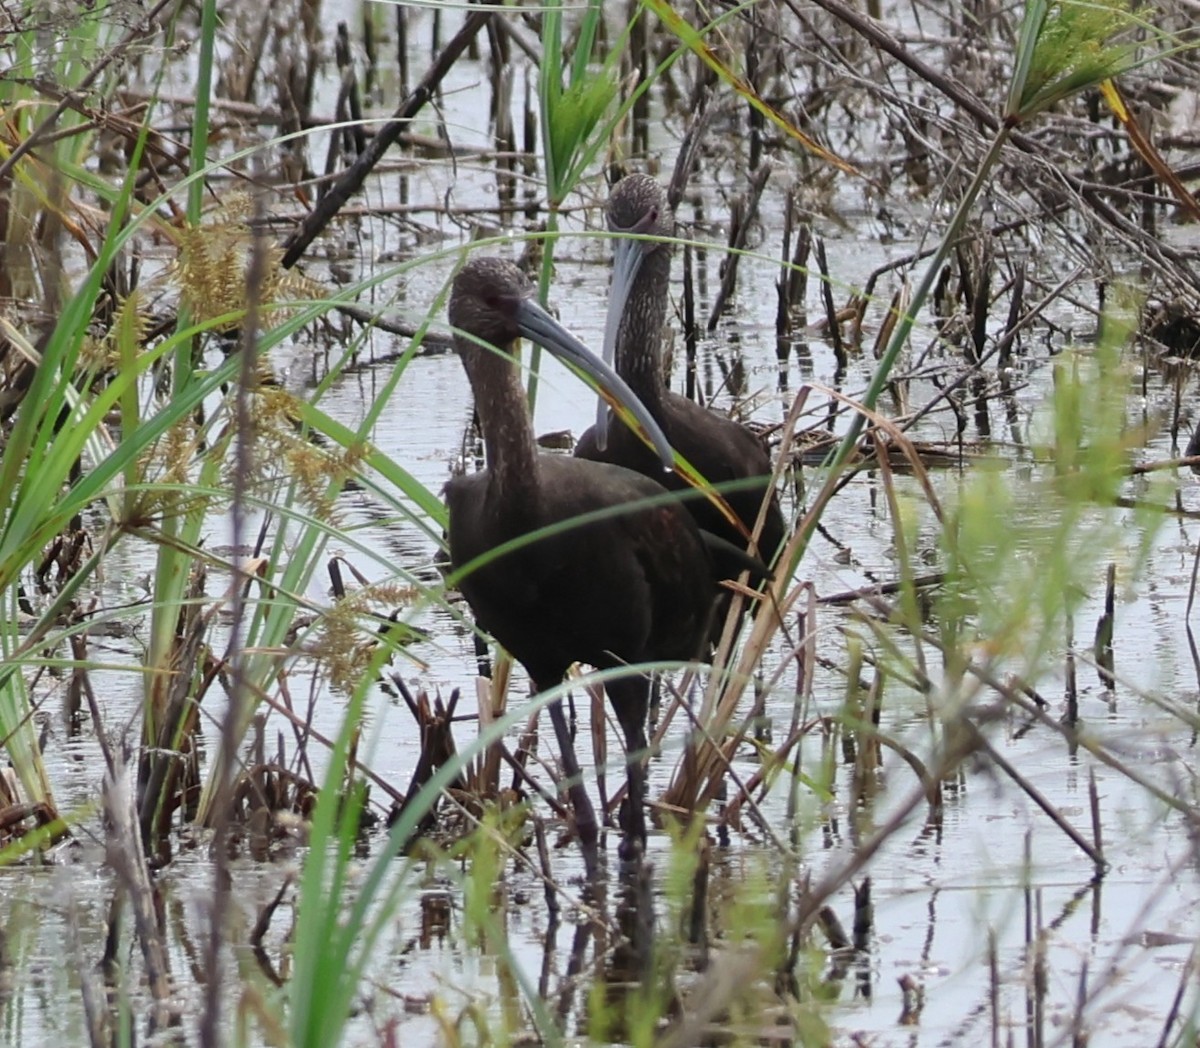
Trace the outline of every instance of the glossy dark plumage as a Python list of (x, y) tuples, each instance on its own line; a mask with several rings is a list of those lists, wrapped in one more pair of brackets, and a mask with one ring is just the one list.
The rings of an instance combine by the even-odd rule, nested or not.
[[(460, 587), (479, 623), (526, 668), (538, 692), (556, 686), (574, 661), (604, 668), (655, 660), (696, 658), (705, 642), (715, 595), (708, 556), (691, 516), (674, 504), (632, 510), (557, 533), (505, 554), (462, 577)], [(482, 347), (459, 333), (455, 343), (471, 382), (488, 458), (487, 470), (451, 480), (446, 486), (451, 564), (456, 570), (511, 539), (584, 514), (664, 494), (659, 483), (622, 467), (538, 453), (514, 356)], [(448, 314), (455, 328), (509, 351), (519, 336), (534, 337), (557, 356), (563, 354), (562, 338), (572, 338), (533, 302), (533, 289), (516, 267), (498, 259), (478, 259), (465, 266), (455, 281)], [(560, 701), (549, 706), (566, 771), (575, 781), (571, 797), (590, 875), (596, 873), (597, 826), (578, 771)], [(644, 751), (649, 682), (643, 675), (635, 675), (605, 684), (630, 752)], [(630, 795), (624, 845), (627, 854), (645, 836), (643, 771), (639, 760), (630, 765)]]
[[(671, 244), (625, 238), (616, 241), (613, 285), (605, 348), (615, 347), (616, 369), (661, 427), (673, 447), (713, 484), (758, 478), (750, 487), (724, 493), (727, 502), (750, 531), (770, 486), (771, 460), (757, 437), (741, 425), (669, 390), (663, 374), (661, 342), (667, 307), (671, 257)], [(670, 237), (675, 226), (663, 188), (649, 176), (637, 174), (625, 178), (613, 188), (608, 205), (608, 224), (612, 231)], [(578, 458), (618, 464), (656, 478), (661, 469), (655, 456), (634, 433), (609, 419), (606, 448), (600, 449), (596, 426), (588, 429), (579, 440), (575, 453)], [(685, 502), (700, 527), (745, 549), (746, 541), (709, 501), (693, 498)], [(770, 503), (760, 539), (761, 560), (772, 563), (787, 534), (776, 493), (770, 490)], [(686, 490), (686, 482), (674, 474), (661, 481), (672, 490)]]

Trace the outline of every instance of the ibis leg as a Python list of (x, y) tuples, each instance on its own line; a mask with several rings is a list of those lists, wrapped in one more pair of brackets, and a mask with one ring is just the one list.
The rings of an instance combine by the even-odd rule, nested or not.
[(645, 809), (646, 789), (646, 761), (648, 745), (645, 729), (651, 686), (649, 678), (640, 676), (621, 680), (610, 681), (607, 686), (610, 700), (623, 730), (626, 752), (628, 791), (622, 818), (623, 837), (619, 854), (623, 862), (637, 862), (644, 850), (647, 835)]
[(580, 769), (564, 713), (561, 701), (555, 700), (549, 704), (549, 712), (559, 747), (563, 766), (569, 782), (568, 790), (574, 810), (576, 826), (589, 880), (594, 880), (598, 873), (598, 827), (595, 812), (583, 783)]

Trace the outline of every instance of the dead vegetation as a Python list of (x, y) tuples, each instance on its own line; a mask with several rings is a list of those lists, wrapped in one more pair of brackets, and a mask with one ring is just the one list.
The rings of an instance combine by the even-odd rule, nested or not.
[[(465, 872), (456, 884), (419, 891), (420, 932), (391, 947), (408, 973), (433, 942), (497, 949), (501, 1004), (480, 1004), (468, 988), (457, 1014), (439, 993), (363, 978), (364, 1036), (395, 1044), (413, 1015), (445, 1043), (516, 1043), (532, 1031), (659, 1044), (831, 1044), (856, 1022), (820, 1006), (850, 980), (866, 998), (878, 980), (880, 871), (895, 904), (890, 863), (918, 862), (948, 839), (974, 846), (962, 824), (989, 790), (1022, 809), (1024, 850), (1020, 943), (990, 917), (984, 979), (938, 1028), (950, 1041), (1020, 1030), (1031, 1044), (1081, 1042), (1103, 1030), (1116, 979), (1054, 953), (1055, 932), (1089, 899), (1099, 926), (1101, 889), (1128, 810), (1106, 810), (1106, 787), (1169, 811), (1170, 877), (1190, 878), (1198, 810), (1188, 760), (1162, 768), (1156, 745), (1192, 750), (1196, 718), (1186, 671), (1160, 687), (1121, 632), (1121, 601), (1162, 546), (1091, 529), (1096, 508), (1121, 514), (1118, 532), (1170, 520), (1183, 551), (1155, 587), (1192, 601), (1195, 510), (1176, 466), (1198, 449), (1193, 374), (1200, 329), (1190, 157), (1200, 128), (1193, 4), (1177, 0), (1146, 9), (1124, 41), (1140, 58), (1112, 95), (1086, 90), (1014, 129), (873, 411), (861, 398), (950, 216), (1001, 128), (1021, 8), (984, 3), (863, 13), (837, 0), (769, 0), (728, 12), (708, 38), (714, 60), (743, 76), (736, 89), (640, 4), (611, 5), (602, 46), (620, 49), (619, 96), (649, 82), (566, 200), (550, 202), (537, 113), (544, 12), (365, 5), (356, 25), (336, 24), (319, 0), (213, 7), (164, 1), (148, 6), (11, 5), (0, 15), (8, 73), (0, 73), (0, 499), (5, 509), (0, 571), (6, 606), (0, 833), (6, 862), (51, 861), (102, 837), (111, 900), (103, 959), (81, 953), (77, 967), (91, 1043), (108, 1045), (130, 1000), (149, 1037), (184, 1021), (180, 980), (206, 984), (199, 1043), (224, 1042), (223, 985), (267, 1041), (285, 1041), (278, 1014), (222, 964), (221, 943), (250, 942), (270, 983), (287, 984), (295, 930), (276, 911), (299, 892), (290, 873), (274, 879), (248, 938), (235, 928), (230, 864), (303, 858), (343, 711), (365, 693), (398, 695), (411, 716), (411, 760), (399, 775), (380, 774), (369, 713), (351, 730), (335, 803), (355, 816), (357, 849), (380, 852), (384, 811), (433, 878), (449, 853)], [(752, 421), (772, 447), (797, 534), (769, 591), (739, 593), (752, 615), (725, 636), (711, 667), (663, 675), (650, 761), (660, 851), (639, 880), (579, 887), (560, 773), (521, 706), (523, 686), (478, 638), (475, 682), (461, 606), (442, 592), (434, 563), (441, 508), (402, 445), (388, 454), (374, 443), (386, 411), (441, 411), (405, 399), (408, 362), (447, 345), (437, 291), (463, 243), (500, 234), (536, 269), (548, 228), (566, 309), (573, 280), (603, 282), (588, 247), (605, 181), (635, 168), (670, 177), (677, 210), (673, 382), (692, 396)], [(180, 965), (160, 886), (181, 853), (214, 843), (195, 827), (217, 828), (214, 888), (199, 928), (213, 938)], [(617, 823), (621, 753), (606, 730), (599, 684), (572, 688), (609, 826)], [(497, 946), (528, 905), (533, 884), (544, 902), (537, 1009), (518, 995), (511, 957)], [(898, 1028), (929, 1024), (924, 972), (945, 961), (926, 943), (900, 980)], [(1084, 387), (1072, 345), (1113, 345), (1120, 310), (1131, 334), (1120, 363)], [(1051, 916), (1034, 853), (1051, 826), (1070, 895)], [(1075, 807), (1012, 749), (1088, 770)], [(1166, 1045), (1193, 1015), (1188, 952), (1173, 1002), (1152, 1017)], [(1148, 898), (1103, 955), (1113, 971), (1153, 925)], [(835, 484), (821, 487), (831, 454), (857, 416), (869, 425)], [(1133, 703), (1158, 719), (1137, 741), (1098, 728)], [(341, 418), (321, 397), (365, 376), (362, 416)], [(197, 107), (195, 74), (207, 33), (218, 56), (209, 107)], [(985, 486), (1011, 463), (1047, 480), (1030, 495)], [(1024, 606), (1008, 586), (1039, 556), (1047, 592)], [(65, 763), (89, 753), (88, 802)], [(1086, 570), (1066, 557), (1075, 537), (1093, 548)], [(705, 26), (713, 12), (682, 4), (688, 25)], [(1079, 985), (1067, 1004), (1048, 976)], [(0, 938), (0, 972), (20, 965)], [(844, 164), (800, 148), (802, 134)]]

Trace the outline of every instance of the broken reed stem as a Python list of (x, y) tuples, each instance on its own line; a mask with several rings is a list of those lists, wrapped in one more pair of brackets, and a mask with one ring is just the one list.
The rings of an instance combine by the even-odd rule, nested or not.
[(827, 940), (832, 951), (845, 951), (851, 947), (851, 941), (835, 911), (830, 905), (823, 905), (818, 912), (815, 921)]
[(1116, 565), (1111, 561), (1107, 567), (1104, 610), (1097, 624), (1094, 642), (1094, 657), (1098, 670), (1101, 686), (1110, 692), (1115, 689), (1115, 658), (1113, 645), (1115, 630), (1115, 595)]
[(750, 229), (756, 218), (762, 193), (772, 170), (772, 165), (766, 161), (754, 174), (747, 192), (737, 199), (731, 211), (729, 242), (729, 252), (725, 255), (722, 266), (720, 287), (714, 301), (707, 325), (709, 335), (714, 332), (736, 287), (738, 264), (742, 253), (746, 247)]
[(685, 396), (690, 400), (696, 400), (697, 359), (698, 337), (695, 308), (695, 296), (693, 276), (693, 257), (692, 246), (690, 242), (684, 244), (683, 261), (683, 322), (685, 349)]
[(991, 1048), (999, 1048), (1001, 1020), (1000, 1011), (1000, 978), (998, 958), (998, 949), (995, 929), (989, 925), (987, 934), (988, 950), (989, 990), (989, 1008), (991, 1023)]
[[(676, 212), (683, 199), (686, 187), (697, 165), (701, 144), (705, 141), (706, 133), (716, 110), (709, 106), (710, 92), (702, 87), (698, 101), (689, 120), (688, 128), (681, 142), (667, 190), (668, 207), (672, 213)], [(648, 97), (648, 93), (643, 93), (642, 98)]]
[(1089, 766), (1089, 803), (1090, 807), (1095, 851), (1099, 854), (1103, 854), (1103, 845), (1102, 824), (1099, 799), (1094, 767)]
[(866, 876), (860, 884), (854, 887), (854, 903), (853, 944), (855, 949), (861, 953), (865, 953), (869, 950), (871, 931), (873, 923), (872, 883), (870, 876)]
[(826, 331), (835, 357), (836, 373), (839, 377), (844, 374), (848, 365), (848, 358), (842, 338), (838, 316), (832, 293), (832, 282), (828, 267), (823, 237), (815, 237), (813, 241), (813, 251), (820, 276), (820, 290), (826, 316)]
[(1065, 669), (1065, 695), (1067, 704), (1066, 723), (1073, 729), (1078, 723), (1078, 698), (1074, 643), (1073, 616), (1068, 612), (1065, 617), (1065, 640), (1066, 646)]
[(786, 359), (787, 340), (792, 331), (791, 298), (790, 294), (791, 272), (788, 265), (790, 256), (794, 206), (793, 193), (789, 189), (784, 206), (784, 226), (782, 238), (780, 274), (776, 284), (777, 299), (776, 320), (777, 356), (782, 360)]
[(1043, 913), (1043, 893), (1040, 887), (1033, 892), (1035, 918), (1036, 922), (1031, 984), (1033, 997), (1035, 1020), (1033, 1029), (1034, 1043), (1039, 1046), (1044, 1045), (1044, 1013), (1047, 990), (1047, 973), (1046, 952), (1047, 946)]
[(807, 315), (807, 289), (809, 276), (808, 265), (808, 257), (811, 250), (813, 236), (811, 223), (806, 221), (798, 229), (795, 249), (792, 259), (792, 270), (790, 276), (790, 285), (789, 304), (791, 308), (800, 312), (802, 326)]
[(345, 22), (338, 22), (335, 50), (339, 69), (343, 70), (342, 86), (339, 91), (339, 99), (345, 93), (345, 103), (349, 119), (349, 126), (343, 129), (343, 148), (348, 154), (352, 148), (355, 155), (360, 155), (365, 149), (365, 131), (363, 125), (363, 114), (357, 74), (351, 52), (348, 27)]
[(1024, 261), (1019, 261), (1017, 265), (1010, 290), (1010, 307), (1004, 330), (997, 343), (997, 368), (1005, 379), (1004, 373), (1011, 365), (1012, 351), (1023, 325), (1021, 321), (1021, 312), (1024, 302), (1025, 274), (1026, 270)]

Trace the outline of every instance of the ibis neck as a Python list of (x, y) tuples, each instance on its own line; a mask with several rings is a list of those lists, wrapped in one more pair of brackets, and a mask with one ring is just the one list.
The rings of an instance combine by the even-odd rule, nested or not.
[(520, 372), (514, 356), (471, 345), (463, 357), (474, 394), (476, 410), (485, 445), (491, 491), (502, 492), (507, 504), (532, 507), (537, 487), (537, 449), (525, 393), (520, 381)]
[(662, 335), (666, 317), (671, 256), (669, 251), (660, 248), (650, 253), (643, 261), (622, 315), (618, 331), (616, 358), (618, 372), (652, 415), (659, 419), (667, 390), (662, 357)]

